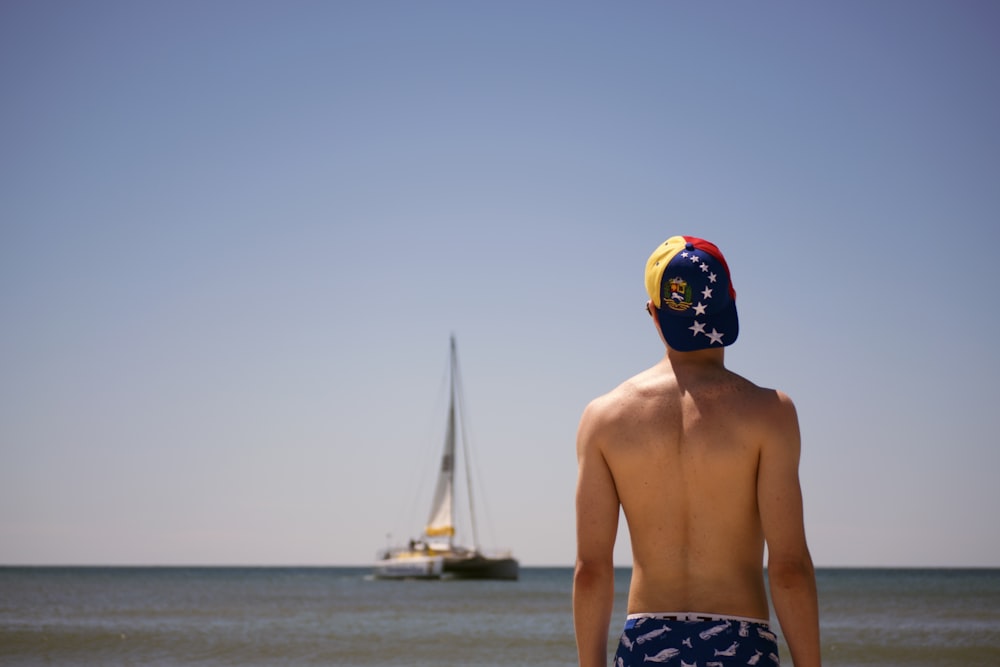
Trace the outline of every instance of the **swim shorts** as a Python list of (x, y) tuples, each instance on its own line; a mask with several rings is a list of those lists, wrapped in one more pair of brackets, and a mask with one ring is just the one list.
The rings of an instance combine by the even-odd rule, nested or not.
[(772, 667), (779, 664), (779, 654), (775, 635), (770, 630), (768, 623), (760, 620), (738, 617), (691, 613), (668, 613), (664, 614), (634, 614), (628, 616), (615, 656), (613, 667), (625, 667), (655, 663), (667, 663), (676, 667), (727, 667), (733, 665), (748, 665), (760, 667)]

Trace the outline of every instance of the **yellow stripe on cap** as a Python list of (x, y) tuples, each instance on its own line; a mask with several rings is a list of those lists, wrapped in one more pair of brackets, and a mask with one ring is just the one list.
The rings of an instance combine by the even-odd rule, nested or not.
[(655, 307), (660, 308), (662, 301), (661, 296), (662, 292), (661, 287), (663, 274), (670, 261), (681, 251), (685, 249), (687, 242), (686, 237), (677, 235), (672, 237), (656, 248), (647, 261), (645, 272), (645, 283), (648, 294)]

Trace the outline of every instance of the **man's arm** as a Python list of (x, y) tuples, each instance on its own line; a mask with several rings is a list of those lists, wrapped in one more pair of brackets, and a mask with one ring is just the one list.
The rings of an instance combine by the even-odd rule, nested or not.
[(806, 541), (803, 517), (802, 499), (798, 473), (801, 443), (796, 412), (791, 399), (780, 393), (772, 416), (775, 426), (766, 442), (762, 446), (758, 471), (758, 500), (768, 553), (768, 575), (773, 603), (795, 667), (818, 667), (821, 663), (817, 592), (813, 565)]
[(610, 470), (600, 449), (598, 435), (599, 410), (592, 402), (584, 412), (579, 428), (577, 441), (578, 475), (576, 503), (577, 554), (573, 588), (574, 625), (580, 667), (599, 667), (607, 664), (609, 623), (613, 607), (614, 587), (613, 551), (617, 531), (619, 512), (619, 499)]

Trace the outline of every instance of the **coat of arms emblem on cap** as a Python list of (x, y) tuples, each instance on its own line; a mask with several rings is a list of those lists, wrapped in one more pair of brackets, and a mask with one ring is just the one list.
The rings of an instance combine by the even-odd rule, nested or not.
[(690, 308), (692, 304), (692, 291), (687, 281), (679, 277), (668, 279), (664, 293), (669, 298), (665, 299), (666, 304), (670, 309), (683, 312)]

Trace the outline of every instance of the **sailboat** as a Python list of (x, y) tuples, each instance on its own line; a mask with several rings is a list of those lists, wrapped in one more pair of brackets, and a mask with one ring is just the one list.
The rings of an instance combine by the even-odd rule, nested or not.
[(420, 538), (410, 540), (407, 546), (386, 548), (379, 555), (374, 566), (374, 577), (389, 579), (417, 578), (428, 579), (451, 578), (515, 580), (519, 577), (519, 563), (510, 552), (486, 552), (479, 548), (472, 497), (470, 467), (466, 441), (463, 428), (462, 451), (465, 464), (469, 507), (474, 543), (472, 547), (461, 546), (455, 543), (455, 519), (454, 515), (456, 444), (459, 432), (460, 382), (455, 339), (452, 335), (450, 342), (450, 387), (446, 434), (437, 483), (428, 521)]

